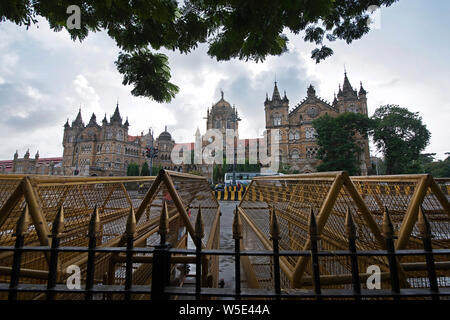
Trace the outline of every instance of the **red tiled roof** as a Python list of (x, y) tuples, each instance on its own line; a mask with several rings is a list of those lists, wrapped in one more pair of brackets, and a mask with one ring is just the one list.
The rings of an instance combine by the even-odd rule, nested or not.
[(194, 142), (189, 142), (187, 143), (177, 143), (173, 146), (176, 147), (187, 147), (188, 152), (189, 151), (194, 150)]
[(136, 139), (140, 139), (142, 137), (140, 136), (130, 136), (129, 134), (128, 138), (128, 142), (134, 142)]

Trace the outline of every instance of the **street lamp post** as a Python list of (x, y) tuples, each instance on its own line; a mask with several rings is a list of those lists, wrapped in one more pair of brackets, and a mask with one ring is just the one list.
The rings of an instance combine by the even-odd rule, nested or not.
[[(236, 171), (237, 153), (236, 146), (237, 144), (233, 138), (233, 154), (234, 152), (233, 161), (233, 167), (232, 184), (235, 185), (236, 185)], [(230, 120), (234, 123), (234, 129), (236, 132), (237, 122), (238, 121), (242, 120), (237, 116), (237, 112), (235, 111), (232, 115)]]
[(153, 142), (153, 132), (151, 132), (151, 136), (150, 147), (149, 145), (146, 149), (146, 156), (149, 162), (149, 167), (150, 175), (152, 175), (153, 159), (154, 158), (156, 157), (158, 153), (158, 149), (154, 147)]

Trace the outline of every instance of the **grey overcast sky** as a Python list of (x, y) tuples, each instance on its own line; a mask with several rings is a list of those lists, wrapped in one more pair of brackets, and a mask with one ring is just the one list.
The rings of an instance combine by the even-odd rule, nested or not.
[(225, 99), (237, 107), (241, 118), (240, 138), (255, 138), (261, 135), (264, 125), (264, 101), (266, 92), (272, 94), (275, 76), (282, 94), (285, 89), (292, 109), (306, 96), (306, 88), (311, 83), (316, 87), (317, 95), (330, 102), (344, 76), (344, 64), (352, 86), (359, 88), (360, 80), (368, 93), (369, 116), (379, 106), (385, 104), (397, 104), (420, 114), (432, 135), (430, 144), (425, 151), (436, 153), (439, 159), (445, 158), (445, 152), (449, 152), (450, 101), (448, 97), (450, 86), (450, 20), (447, 15), (450, 11), (450, 0), (401, 0), (390, 7), (382, 9), (371, 33), (349, 45), (338, 41), (331, 44), (335, 54), (319, 64), (310, 59), (310, 53), (314, 46), (303, 42), (301, 37), (290, 35), (289, 52), (280, 56), (270, 57), (263, 63), (237, 61), (218, 62), (207, 56), (205, 45), (185, 56), (168, 51), (173, 82), (180, 87), (180, 92), (170, 104), (159, 104), (148, 99), (132, 97), (131, 88), (121, 85), (122, 77), (113, 65), (119, 51), (112, 40), (103, 32), (92, 34), (82, 43), (72, 41), (65, 31), (57, 33), (50, 30), (45, 20), (27, 30), (5, 21), (0, 24), (0, 159), (12, 159), (16, 148), (21, 158), (28, 148), (33, 156), (38, 149), (41, 157), (62, 156), (63, 126), (67, 118), (73, 121), (81, 105), (83, 119), (86, 124), (94, 111), (99, 123), (105, 114), (109, 117), (113, 112), (118, 99), (122, 117), (130, 119), (130, 135), (136, 135), (151, 128), (158, 134), (167, 126), (177, 143), (193, 141), (196, 127), (204, 134), (206, 109), (220, 99), (220, 90), (224, 91)]

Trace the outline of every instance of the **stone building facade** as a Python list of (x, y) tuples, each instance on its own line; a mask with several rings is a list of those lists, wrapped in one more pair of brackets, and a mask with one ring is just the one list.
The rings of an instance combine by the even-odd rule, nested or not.
[(146, 148), (150, 146), (157, 147), (159, 151), (157, 156), (153, 161), (153, 166), (176, 171), (182, 171), (182, 167), (174, 165), (170, 159), (170, 155), (175, 143), (167, 129), (155, 139), (151, 130), (146, 134), (142, 133), (137, 136), (129, 135), (129, 123), (127, 118), (124, 123), (117, 105), (113, 114), (108, 121), (106, 114), (102, 121), (101, 125), (97, 123), (96, 115), (92, 114), (89, 123), (85, 125), (82, 118), (80, 109), (75, 120), (70, 125), (68, 119), (64, 126), (63, 147), (63, 170), (65, 175), (104, 176), (126, 176), (129, 163), (137, 163), (141, 169), (146, 160)]
[(124, 124), (117, 104), (114, 113), (108, 121), (105, 114), (100, 126), (96, 120), (96, 115), (92, 114), (89, 122), (86, 126), (82, 120), (81, 109), (75, 119), (70, 126), (68, 119), (64, 126), (63, 147), (63, 167), (65, 175), (70, 175), (125, 176), (129, 163), (135, 163), (141, 166), (146, 161), (145, 156), (146, 140), (153, 139), (152, 136), (144, 136), (142, 132), (140, 136), (132, 136), (128, 134), (129, 128), (129, 123), (127, 118)]
[[(317, 96), (314, 88), (311, 84), (307, 91), (307, 96), (291, 110), (289, 110), (289, 100), (284, 92), (283, 99), (280, 95), (276, 81), (271, 100), (266, 94), (266, 99), (264, 103), (265, 113), (265, 125), (269, 138), (271, 130), (278, 129), (280, 134), (276, 138), (279, 144), (280, 160), (282, 164), (288, 164), (292, 170), (296, 170), (302, 173), (315, 172), (320, 160), (316, 159), (318, 148), (315, 129), (312, 126), (312, 121), (317, 118), (327, 114), (330, 116), (336, 116), (344, 112), (350, 112), (361, 113), (367, 115), (367, 101), (366, 92), (361, 84), (359, 92), (352, 87), (346, 73), (345, 72), (343, 86), (339, 86), (338, 94), (334, 97), (334, 101), (330, 103)], [(359, 156), (361, 174), (366, 175), (370, 166), (370, 158), (368, 141), (367, 137), (361, 137), (356, 141), (362, 147), (363, 151)], [(268, 139), (268, 145), (270, 151), (270, 139)]]
[(28, 149), (23, 158), (19, 158), (17, 149), (12, 160), (0, 160), (0, 174), (27, 174), (50, 175), (62, 175), (63, 173), (62, 163), (63, 157), (41, 158), (38, 150), (34, 157), (30, 157), (30, 153)]

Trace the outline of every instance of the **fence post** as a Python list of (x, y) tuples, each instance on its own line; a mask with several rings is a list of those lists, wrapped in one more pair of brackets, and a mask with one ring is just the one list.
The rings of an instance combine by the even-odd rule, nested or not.
[(8, 299), (12, 301), (17, 299), (17, 288), (19, 281), (20, 272), (22, 256), (23, 251), (22, 250), (24, 243), (24, 239), (28, 229), (30, 222), (30, 217), (27, 204), (22, 210), (22, 213), (16, 225), (16, 231), (14, 235), (16, 237), (12, 268), (10, 279)]
[(165, 200), (164, 200), (160, 217), (158, 232), (160, 236), (160, 245), (156, 246), (153, 255), (152, 278), (152, 285), (151, 296), (152, 300), (167, 300), (168, 296), (164, 292), (166, 285), (169, 285), (170, 279), (170, 268), (171, 264), (170, 259), (171, 258), (169, 250), (171, 245), (166, 242), (166, 237), (169, 232), (169, 220), (167, 204)]
[(270, 237), (273, 243), (273, 250), (274, 256), (273, 254), (274, 277), (274, 286), (277, 300), (281, 299), (281, 283), (280, 279), (281, 275), (280, 273), (279, 250), (279, 240), (281, 239), (280, 234), (279, 226), (277, 221), (276, 212), (273, 204), (270, 211)]
[(419, 230), (423, 243), (424, 248), (427, 267), (427, 271), (430, 284), (430, 289), (432, 296), (432, 300), (439, 300), (439, 289), (437, 279), (434, 256), (432, 248), (432, 244), (431, 240), (433, 236), (432, 237), (431, 228), (429, 222), (423, 210), (422, 206), (419, 207), (418, 226)]
[(202, 249), (202, 239), (204, 236), (204, 227), (201, 210), (201, 207), (199, 206), (194, 230), (196, 250), (196, 286), (195, 290), (196, 296), (196, 300), (201, 300), (201, 291), (202, 267), (201, 261), (202, 259), (201, 251)]
[(133, 207), (130, 207), (130, 210), (126, 226), (126, 263), (125, 286), (125, 291), (124, 300), (131, 300), (131, 295), (130, 291), (132, 286), (133, 258), (134, 238), (136, 231), (136, 220), (134, 212)]
[(389, 265), (390, 273), (391, 286), (394, 298), (394, 300), (399, 300), (400, 289), (398, 271), (397, 262), (395, 254), (394, 237), (395, 239), (393, 226), (387, 207), (385, 207), (382, 224), (382, 231), (386, 242), (387, 256)]
[(312, 207), (310, 207), (309, 224), (309, 232), (311, 247), (311, 252), (312, 274), (314, 291), (316, 295), (317, 300), (321, 300), (320, 272), (319, 267), (318, 251), (318, 247), (317, 243), (320, 238), (318, 234), (318, 230), (315, 215)]
[(350, 208), (347, 207), (346, 220), (345, 220), (347, 236), (349, 241), (349, 250), (351, 254), (350, 256), (351, 262), (352, 282), (354, 295), (356, 300), (361, 300), (361, 289), (359, 273), (359, 269), (357, 255), (356, 244), (357, 234), (356, 227), (353, 220), (352, 215)]
[(64, 210), (62, 204), (59, 208), (54, 220), (52, 227), (52, 232), (50, 237), (52, 238), (51, 244), (50, 259), (48, 276), (47, 289), (47, 300), (53, 300), (55, 296), (55, 292), (54, 290), (56, 285), (58, 272), (58, 258), (60, 241), (60, 237), (63, 231), (64, 227)]
[(92, 300), (93, 296), (91, 289), (92, 290), (94, 282), (95, 268), (95, 251), (97, 244), (97, 235), (101, 232), (100, 227), (100, 222), (98, 209), (96, 205), (93, 211), (89, 225), (88, 232), (89, 243), (88, 252), (87, 268), (86, 273), (86, 287), (85, 300)]
[(236, 300), (240, 300), (241, 291), (241, 287), (240, 260), (240, 242), (242, 238), (242, 227), (239, 216), (237, 205), (234, 213), (234, 217), (232, 225), (232, 231), (235, 247), (235, 290)]

